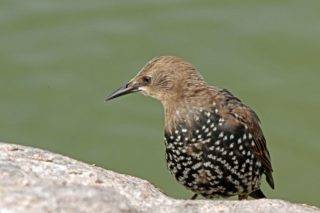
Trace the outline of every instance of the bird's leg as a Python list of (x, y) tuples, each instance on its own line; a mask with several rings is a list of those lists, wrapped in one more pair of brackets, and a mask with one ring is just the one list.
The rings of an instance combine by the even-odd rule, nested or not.
[(198, 194), (195, 194), (189, 199), (194, 200), (197, 198)]
[(241, 200), (248, 199), (248, 195), (244, 194), (242, 195), (238, 195), (238, 200)]

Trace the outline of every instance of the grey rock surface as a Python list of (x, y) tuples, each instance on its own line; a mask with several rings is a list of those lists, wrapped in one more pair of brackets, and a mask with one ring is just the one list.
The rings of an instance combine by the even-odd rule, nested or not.
[(238, 212), (273, 212), (320, 212), (320, 209), (303, 204), (296, 204), (281, 200), (274, 200), (268, 199), (243, 201), (199, 200), (180, 200), (171, 198), (163, 194), (155, 187), (147, 181), (134, 177), (117, 173), (97, 167), (93, 165), (89, 165), (61, 155), (35, 148), (12, 144), (0, 143), (0, 213), (39, 212), (92, 212), (133, 213), (137, 212), (146, 213), (167, 213), (171, 212), (198, 213), (213, 213), (217, 212), (221, 213)]

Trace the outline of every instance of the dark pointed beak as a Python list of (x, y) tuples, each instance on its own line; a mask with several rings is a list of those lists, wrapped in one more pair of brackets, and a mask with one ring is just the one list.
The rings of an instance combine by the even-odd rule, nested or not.
[(129, 83), (127, 84), (126, 84), (122, 87), (113, 92), (111, 95), (106, 98), (106, 101), (112, 100), (113, 99), (127, 94), (134, 93), (139, 91), (139, 85), (130, 85), (130, 83)]

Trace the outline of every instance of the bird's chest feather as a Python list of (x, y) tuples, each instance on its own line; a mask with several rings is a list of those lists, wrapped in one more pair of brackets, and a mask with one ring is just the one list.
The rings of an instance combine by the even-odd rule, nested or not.
[[(254, 143), (251, 134), (247, 132), (244, 125), (233, 128), (229, 128), (224, 118), (219, 114), (218, 110), (214, 109), (210, 111), (201, 111), (192, 121), (190, 126), (182, 122), (169, 132), (165, 132), (166, 158), (168, 167), (170, 171), (176, 178), (180, 182), (191, 189), (205, 193), (212, 194), (224, 195), (224, 190), (231, 195), (240, 191), (246, 191), (258, 186), (259, 182), (259, 177), (262, 173), (260, 161), (257, 160), (251, 150)], [(246, 186), (249, 182), (254, 184)]]

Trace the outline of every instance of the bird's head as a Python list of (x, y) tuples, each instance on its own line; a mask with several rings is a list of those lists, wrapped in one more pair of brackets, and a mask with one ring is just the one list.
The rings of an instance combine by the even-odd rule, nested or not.
[(157, 99), (164, 104), (168, 102), (173, 102), (186, 97), (191, 94), (187, 94), (205, 86), (206, 85), (202, 77), (198, 72), (193, 65), (189, 63), (182, 59), (172, 56), (162, 56), (153, 59), (146, 64), (137, 75), (126, 84), (122, 87), (114, 92), (106, 99), (107, 101), (115, 98), (121, 96), (132, 93), (139, 92)]

